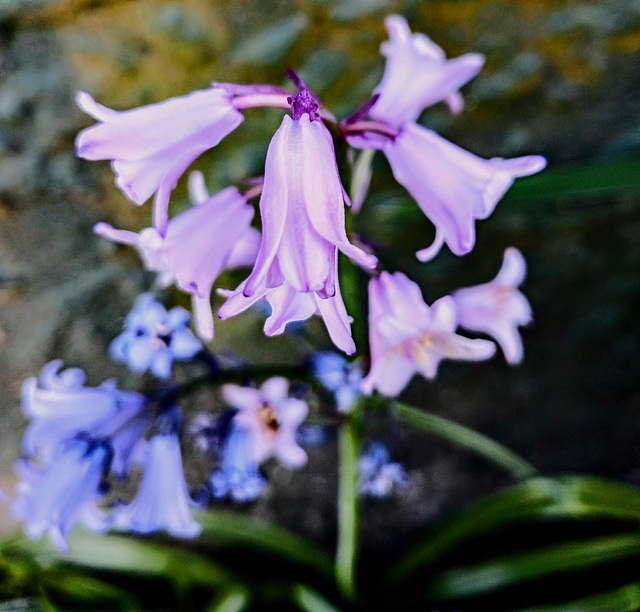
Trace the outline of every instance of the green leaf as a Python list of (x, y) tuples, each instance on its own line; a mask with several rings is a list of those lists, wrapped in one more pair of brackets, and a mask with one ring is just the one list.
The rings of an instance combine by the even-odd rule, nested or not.
[(392, 568), (389, 575), (390, 582), (394, 584), (430, 564), (463, 542), (495, 528), (519, 522), (534, 521), (551, 518), (562, 519), (612, 519), (640, 521), (640, 490), (607, 479), (577, 476), (565, 476), (557, 478), (535, 478), (472, 504), (452, 517), (437, 524), (420, 543), (404, 554)]
[(241, 612), (247, 608), (250, 600), (249, 594), (246, 589), (239, 586), (234, 586), (226, 591), (218, 598), (214, 602), (207, 610), (207, 612)]
[(335, 571), (337, 584), (345, 596), (352, 598), (355, 594), (356, 587), (355, 580), (359, 519), (358, 472), (357, 465), (359, 454), (359, 438), (357, 430), (357, 425), (354, 420), (359, 411), (357, 405), (348, 418), (341, 424), (339, 432), (339, 475), (338, 498), (338, 536)]
[(476, 453), (495, 465), (506, 470), (518, 479), (522, 479), (534, 476), (538, 473), (535, 468), (523, 459), (499, 443), (473, 430), (449, 420), (399, 402), (394, 402), (393, 406), (399, 418), (407, 424), (420, 429), (434, 436), (447, 441)]
[(538, 606), (517, 611), (520, 612), (634, 612), (640, 609), (640, 583), (634, 583), (611, 591), (572, 601), (559, 604)]
[(427, 590), (427, 596), (438, 599), (463, 598), (502, 589), (522, 582), (565, 572), (569, 572), (640, 555), (640, 533), (635, 532), (595, 538), (585, 541), (570, 541), (530, 551), (505, 556), (498, 559), (471, 566), (454, 568), (436, 577)]
[(2, 551), (21, 552), (31, 555), (40, 564), (46, 566), (60, 563), (99, 570), (166, 578), (172, 582), (184, 584), (188, 582), (209, 586), (217, 586), (235, 581), (234, 577), (225, 569), (201, 555), (172, 546), (164, 546), (160, 543), (140, 540), (132, 537), (104, 534), (95, 535), (77, 529), (69, 539), (70, 551), (62, 554), (46, 540), (31, 540), (21, 536), (5, 544)]
[(293, 587), (292, 594), (292, 599), (303, 612), (340, 612), (340, 609), (334, 606), (315, 590), (303, 584), (298, 584)]
[(309, 567), (329, 577), (333, 574), (333, 564), (330, 557), (323, 550), (286, 529), (255, 518), (246, 516), (233, 511), (216, 509), (200, 512), (196, 517), (203, 529), (198, 541), (201, 544), (216, 546), (223, 544), (241, 545), (253, 549), (259, 549), (267, 553), (274, 554), (290, 560), (299, 565)]

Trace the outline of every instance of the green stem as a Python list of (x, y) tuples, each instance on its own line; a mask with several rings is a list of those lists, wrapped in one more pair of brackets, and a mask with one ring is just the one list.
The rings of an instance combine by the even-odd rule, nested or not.
[(393, 406), (400, 419), (409, 425), (416, 427), (433, 435), (479, 454), (490, 462), (504, 469), (513, 475), (518, 480), (528, 478), (538, 474), (536, 468), (501, 444), (473, 430), (442, 417), (437, 416), (399, 402), (394, 402)]
[(357, 485), (358, 478), (357, 467), (359, 452), (359, 433), (355, 418), (358, 413), (357, 405), (347, 419), (341, 424), (339, 432), (339, 468), (338, 507), (338, 535), (335, 570), (338, 587), (347, 598), (354, 599), (356, 592), (356, 565), (359, 519), (359, 503)]

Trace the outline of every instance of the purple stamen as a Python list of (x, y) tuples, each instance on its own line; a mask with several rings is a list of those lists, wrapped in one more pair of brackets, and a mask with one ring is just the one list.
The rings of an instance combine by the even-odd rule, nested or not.
[(287, 77), (299, 91), (298, 95), (289, 96), (286, 101), (291, 105), (292, 117), (295, 120), (299, 120), (304, 114), (308, 114), (311, 121), (316, 121), (319, 117), (318, 110), (320, 106), (320, 102), (312, 92), (307, 87), (303, 80), (291, 69), (287, 69), (286, 73)]
[(366, 118), (370, 110), (374, 105), (377, 101), (381, 94), (375, 94), (348, 117), (341, 122), (345, 125), (349, 125), (360, 121)]

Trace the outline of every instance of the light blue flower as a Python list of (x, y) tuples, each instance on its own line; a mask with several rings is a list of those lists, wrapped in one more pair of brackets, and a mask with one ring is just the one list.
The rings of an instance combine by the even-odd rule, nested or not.
[(137, 495), (130, 504), (117, 509), (115, 520), (116, 527), (142, 534), (147, 534), (163, 529), (175, 537), (189, 538), (197, 536), (202, 528), (192, 517), (190, 508), (191, 502), (184, 477), (179, 439), (176, 433), (156, 434), (148, 441), (143, 468), (143, 476)]
[(408, 476), (404, 467), (399, 462), (392, 462), (390, 453), (386, 445), (382, 441), (375, 440), (370, 442), (358, 461), (359, 473), (359, 492), (364, 496), (382, 499), (388, 497), (396, 487), (405, 487), (408, 483)]
[(361, 395), (360, 384), (363, 377), (363, 373), (358, 362), (349, 362), (341, 355), (332, 351), (320, 351), (313, 354), (311, 358), (311, 367), (313, 375), (317, 378), (324, 387), (334, 395), (339, 412), (346, 413), (352, 408)]
[(168, 379), (171, 375), (171, 368), (174, 360), (190, 360), (202, 349), (202, 344), (189, 329), (190, 315), (184, 308), (176, 307), (168, 311), (150, 294), (146, 293), (139, 296), (133, 308), (126, 318), (123, 332), (113, 340), (109, 348), (111, 358), (115, 361), (125, 363), (135, 372), (141, 373), (149, 369), (157, 378)]
[(233, 423), (225, 441), (220, 468), (214, 471), (209, 478), (209, 484), (212, 496), (216, 500), (230, 499), (238, 503), (245, 503), (255, 500), (262, 492), (266, 484), (266, 480), (260, 473), (258, 464), (254, 457), (251, 434), (249, 430)]
[(15, 516), (24, 520), (24, 530), (30, 538), (40, 538), (46, 530), (57, 549), (68, 551), (67, 537), (77, 522), (94, 531), (105, 531), (110, 525), (110, 518), (96, 506), (102, 494), (101, 483), (109, 468), (113, 452), (108, 442), (88, 439), (78, 439), (70, 443), (50, 467), (39, 468), (26, 461), (19, 462), (17, 466), (21, 479), (17, 489), (17, 496), (12, 505), (12, 510)]

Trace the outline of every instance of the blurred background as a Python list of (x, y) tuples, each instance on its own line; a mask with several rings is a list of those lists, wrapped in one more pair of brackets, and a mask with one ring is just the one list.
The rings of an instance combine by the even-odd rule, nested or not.
[[(284, 84), (284, 69), (292, 66), (340, 119), (369, 98), (384, 69), (378, 46), (386, 38), (383, 17), (392, 11), (406, 16), (413, 30), (426, 33), (452, 57), (474, 51), (487, 55), (485, 70), (463, 90), (467, 105), (462, 114), (453, 117), (442, 104), (427, 110), (421, 122), (481, 157), (544, 154), (549, 160), (548, 171), (517, 184), (488, 221), (479, 222), (476, 250), (462, 259), (443, 252), (432, 264), (419, 264), (412, 254), (430, 240), (433, 230), (418, 208), (393, 181), (386, 160), (376, 155), (372, 191), (359, 220), (359, 232), (381, 245), (380, 255), (388, 269), (404, 271), (421, 284), (428, 304), (457, 287), (489, 281), (499, 269), (505, 247), (517, 246), (529, 261), (529, 274), (523, 290), (533, 305), (535, 324), (523, 332), (526, 356), (522, 367), (509, 368), (500, 357), (479, 365), (445, 363), (435, 384), (416, 379), (404, 394), (407, 401), (481, 431), (507, 445), (547, 473), (590, 473), (640, 485), (640, 15), (640, 1), (398, 0), (187, 0), (183, 2), (160, 0), (3, 0), (0, 4), (0, 278), (0, 486), (9, 487), (24, 425), (20, 410), (20, 384), (54, 357), (87, 370), (91, 385), (116, 375), (125, 389), (139, 389), (152, 385), (109, 361), (106, 350), (137, 295), (152, 285), (136, 254), (93, 236), (92, 227), (98, 220), (137, 230), (150, 224), (150, 204), (136, 209), (115, 187), (109, 165), (75, 159), (73, 142), (78, 131), (93, 122), (74, 106), (74, 92), (85, 89), (106, 105), (121, 110), (206, 88), (213, 81)], [(364, 549), (380, 551), (400, 546), (419, 526), (507, 485), (511, 480), (477, 458), (419, 434), (399, 431), (395, 423), (375, 422), (365, 436), (385, 436), (410, 474), (410, 486), (383, 503), (364, 505)], [(267, 494), (245, 512), (288, 526), (319, 543), (330, 543), (335, 535), (336, 451), (334, 442), (311, 452), (308, 467), (295, 473), (276, 470)], [(211, 191), (262, 173), (266, 147), (282, 116), (278, 110), (251, 110), (241, 128), (193, 165), (204, 172)], [(291, 334), (271, 340), (262, 336), (263, 314), (253, 312), (217, 325), (214, 346), (259, 363), (298, 362), (311, 350), (306, 339)], [(205, 391), (190, 400), (192, 409), (218, 410), (217, 394)], [(173, 213), (187, 206), (184, 178), (173, 195)], [(330, 346), (320, 322), (307, 325), (319, 346)], [(233, 288), (242, 277), (228, 274), (219, 285)]]

